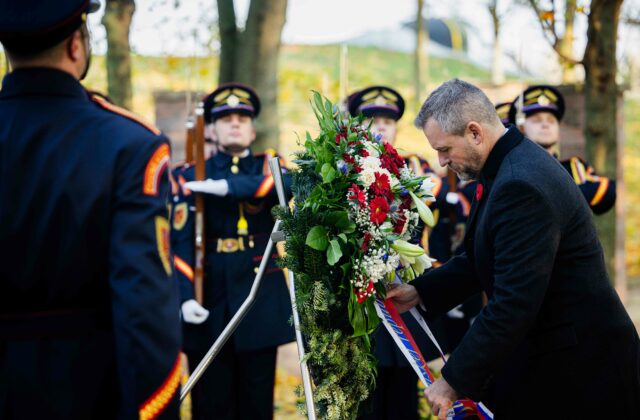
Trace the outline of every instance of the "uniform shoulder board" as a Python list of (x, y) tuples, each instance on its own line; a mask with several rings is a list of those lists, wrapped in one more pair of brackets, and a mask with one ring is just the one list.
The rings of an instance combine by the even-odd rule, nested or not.
[[(262, 158), (263, 160), (263, 174), (267, 175), (270, 174), (269, 164), (269, 160), (274, 157), (278, 155), (277, 154), (276, 150), (272, 148), (268, 148), (262, 153), (256, 155), (257, 158)], [(284, 170), (284, 163), (282, 159), (280, 157), (280, 163)]]
[(110, 103), (99, 95), (93, 94), (90, 98), (102, 108), (106, 110), (122, 116), (131, 120), (141, 125), (147, 129), (151, 132), (156, 135), (160, 135), (161, 131), (156, 127), (152, 124), (146, 121), (139, 116), (123, 108), (117, 106)]

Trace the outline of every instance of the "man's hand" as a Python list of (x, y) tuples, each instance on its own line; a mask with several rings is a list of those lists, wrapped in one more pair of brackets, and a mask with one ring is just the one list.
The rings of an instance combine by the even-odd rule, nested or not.
[(183, 186), (194, 192), (199, 192), (211, 194), (222, 197), (226, 196), (228, 194), (229, 190), (228, 182), (224, 179), (216, 180), (208, 179), (204, 181), (194, 181), (186, 182)]
[(430, 386), (424, 391), (427, 400), (433, 414), (437, 416), (439, 420), (446, 420), (448, 410), (452, 407), (454, 402), (460, 398), (456, 391), (452, 388), (444, 378), (439, 378)]
[(181, 307), (183, 320), (187, 323), (194, 324), (201, 324), (207, 319), (209, 315), (209, 311), (203, 307), (195, 300), (191, 299), (184, 302)]
[(421, 302), (419, 295), (414, 286), (406, 284), (391, 284), (387, 294), (387, 298), (390, 298), (396, 308), (400, 313), (404, 313)]

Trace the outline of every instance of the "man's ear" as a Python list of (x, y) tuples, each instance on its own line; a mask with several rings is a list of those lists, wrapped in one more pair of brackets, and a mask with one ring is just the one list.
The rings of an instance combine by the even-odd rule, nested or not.
[(83, 47), (82, 46), (83, 41), (80, 29), (74, 31), (72, 35), (68, 38), (66, 48), (66, 53), (69, 59), (71, 59), (74, 63), (81, 59), (81, 52)]
[(478, 145), (482, 143), (483, 141), (483, 131), (482, 126), (478, 123), (474, 121), (470, 121), (467, 125), (467, 130), (471, 133), (474, 144)]

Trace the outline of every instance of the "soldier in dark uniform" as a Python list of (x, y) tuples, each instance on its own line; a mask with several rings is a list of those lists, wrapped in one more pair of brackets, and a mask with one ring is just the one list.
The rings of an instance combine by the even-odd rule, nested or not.
[[(418, 419), (418, 401), (417, 376), (385, 328), (380, 326), (375, 336), (375, 353), (378, 363), (378, 374), (374, 394), (369, 404), (363, 404), (361, 419)], [(372, 131), (381, 135), (383, 140), (393, 145), (396, 141), (397, 133), (397, 121), (403, 116), (405, 104), (402, 96), (395, 90), (385, 86), (372, 86), (356, 92), (348, 97), (348, 111), (353, 117), (361, 113), (372, 123)], [(451, 193), (447, 182), (436, 175), (423, 157), (412, 154), (403, 157), (409, 168), (419, 176), (428, 176), (435, 185), (433, 192), (436, 202), (430, 203), (436, 219), (441, 212), (447, 215), (450, 210), (461, 212), (457, 193)], [(404, 314), (403, 319), (416, 339), (426, 360), (433, 360), (440, 356), (436, 348), (431, 343), (411, 314)], [(447, 246), (432, 238), (439, 227), (445, 227), (441, 221), (431, 231), (421, 224), (414, 237), (414, 242), (419, 243), (427, 250), (430, 256), (434, 258), (441, 246)], [(447, 333), (444, 326), (446, 320), (442, 318), (429, 324), (445, 353), (447, 350)], [(447, 232), (447, 240), (450, 245), (450, 239)]]
[[(561, 93), (552, 86), (544, 85), (538, 85), (527, 88), (522, 94), (522, 98), (518, 97), (513, 102), (510, 108), (509, 117), (511, 123), (516, 124), (523, 134), (541, 146), (551, 154), (557, 156), (557, 147), (560, 140), (559, 131), (559, 126), (565, 111), (564, 99)], [(560, 162), (571, 175), (574, 181), (580, 189), (591, 209), (596, 214), (605, 213), (615, 205), (616, 195), (616, 181), (606, 177), (597, 175), (593, 167), (580, 157), (574, 156)]]
[[(206, 181), (194, 182), (194, 166), (183, 169), (177, 176), (178, 194), (174, 197), (173, 237), (176, 270), (180, 281), (185, 346), (190, 368), (194, 369), (248, 295), (274, 224), (271, 208), (278, 203), (273, 179), (268, 168), (268, 159), (276, 155), (271, 151), (256, 156), (249, 147), (256, 136), (253, 121), (260, 111), (260, 101), (252, 88), (234, 83), (220, 86), (204, 100), (213, 126), (211, 132), (218, 147), (218, 153), (206, 161)], [(290, 324), (291, 304), (282, 270), (276, 266), (277, 253), (273, 253), (270, 258), (256, 302), (192, 392), (193, 419), (271, 419), (273, 414), (273, 393), (277, 346), (294, 340), (294, 329)], [(195, 301), (193, 286), (194, 246), (194, 214), (193, 199), (196, 192), (205, 192), (205, 221), (206, 243), (205, 274), (203, 286), (203, 306)], [(284, 177), (286, 190), (290, 190), (290, 177)]]
[(509, 127), (508, 126), (511, 122), (510, 123), (509, 115), (512, 103), (510, 102), (501, 102), (497, 104), (496, 103), (495, 108), (497, 113), (501, 121), (505, 127)]
[(92, 98), (79, 82), (88, 69), (90, 54), (86, 16), (97, 7), (88, 0), (30, 1), (0, 0), (0, 40), (14, 70), (4, 77), (0, 94), (0, 308), (0, 419), (125, 419), (178, 418), (178, 390), (181, 376), (178, 292), (173, 276), (169, 243), (168, 200), (169, 142), (156, 128), (141, 121), (128, 112), (97, 98)]

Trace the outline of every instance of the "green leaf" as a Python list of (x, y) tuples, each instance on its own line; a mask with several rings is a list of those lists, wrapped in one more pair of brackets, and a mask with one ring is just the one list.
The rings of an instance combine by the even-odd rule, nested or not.
[(322, 226), (314, 226), (307, 235), (305, 243), (308, 246), (319, 251), (325, 251), (329, 245), (329, 242), (327, 237), (327, 233), (326, 229)]
[(347, 234), (355, 232), (356, 228), (356, 224), (351, 222), (348, 225), (342, 229), (342, 232)]
[(348, 274), (352, 267), (352, 263), (350, 262), (346, 262), (348, 263), (345, 263), (340, 266), (344, 275), (346, 276)]
[(364, 310), (364, 306), (357, 302), (357, 298), (355, 292), (351, 288), (348, 309), (350, 322), (354, 330), (353, 337), (361, 336), (366, 334), (366, 320)]
[(323, 179), (323, 183), (329, 183), (334, 180), (336, 175), (336, 171), (332, 166), (332, 165), (328, 163), (324, 163), (321, 169), (321, 175)]
[(327, 260), (328, 264), (332, 266), (336, 264), (342, 256), (342, 251), (339, 244), (337, 240), (334, 239), (329, 242), (329, 245), (327, 251)]
[(344, 233), (341, 233), (337, 236), (346, 244), (348, 242), (348, 238), (347, 237)]

